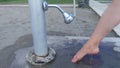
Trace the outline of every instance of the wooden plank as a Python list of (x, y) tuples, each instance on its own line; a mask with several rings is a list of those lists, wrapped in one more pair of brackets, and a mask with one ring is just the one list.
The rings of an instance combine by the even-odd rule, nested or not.
[[(108, 6), (110, 4), (106, 3), (108, 4), (97, 2), (99, 1), (90, 0), (90, 7), (100, 16), (102, 16), (103, 13)], [(120, 35), (120, 24), (114, 28), (113, 29), (119, 37)]]

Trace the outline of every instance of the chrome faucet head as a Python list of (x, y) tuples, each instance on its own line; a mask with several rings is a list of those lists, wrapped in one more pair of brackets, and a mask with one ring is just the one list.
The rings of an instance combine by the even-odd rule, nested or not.
[(64, 20), (66, 24), (70, 24), (74, 19), (74, 16), (73, 15), (66, 12), (63, 13)]
[(60, 6), (52, 4), (53, 5), (47, 5), (49, 4), (45, 1), (41, 4), (43, 5), (43, 9), (44, 11), (48, 10), (48, 7), (54, 7), (58, 9), (63, 15), (64, 19), (64, 21), (66, 24), (70, 24), (74, 19), (75, 15), (75, 12), (74, 15), (68, 13), (63, 10)]

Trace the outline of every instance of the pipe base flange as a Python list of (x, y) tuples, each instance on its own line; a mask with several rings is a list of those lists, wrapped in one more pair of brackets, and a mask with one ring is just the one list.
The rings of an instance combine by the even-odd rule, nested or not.
[(52, 61), (53, 60), (54, 60), (56, 53), (54, 49), (50, 48), (49, 47), (48, 54), (47, 56), (39, 56), (35, 55), (35, 54), (32, 50), (26, 57), (27, 60), (30, 64), (35, 65), (40, 65), (41, 66), (46, 64)]

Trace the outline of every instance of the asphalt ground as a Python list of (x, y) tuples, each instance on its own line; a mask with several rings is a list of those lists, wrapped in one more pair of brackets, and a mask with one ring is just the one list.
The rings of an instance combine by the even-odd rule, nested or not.
[[(77, 15), (75, 20), (70, 24), (65, 24), (64, 21), (62, 14), (56, 9), (54, 8), (50, 8), (48, 9), (50, 10), (46, 11), (46, 20), (47, 36), (74, 36), (89, 37), (91, 35), (95, 28), (97, 24), (100, 17), (94, 12), (90, 9), (88, 8), (77, 8), (76, 11)], [(29, 8), (26, 6), (11, 6), (13, 7), (7, 6), (0, 6), (0, 49), (4, 48), (10, 45), (15, 43), (16, 40), (20, 37), (25, 35), (32, 34), (31, 29), (30, 17)], [(74, 12), (73, 11), (73, 10), (70, 6), (69, 8), (67, 7), (62, 7), (64, 10), (70, 13)], [(116, 35), (113, 31), (106, 36), (108, 37), (116, 37)]]

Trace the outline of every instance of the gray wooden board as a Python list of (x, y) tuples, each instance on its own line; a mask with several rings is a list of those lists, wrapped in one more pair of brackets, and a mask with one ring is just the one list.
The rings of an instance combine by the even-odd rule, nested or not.
[(100, 53), (95, 55), (87, 55), (79, 62), (75, 64), (71, 62), (72, 57), (73, 57), (78, 50), (84, 45), (87, 40), (87, 38), (81, 37), (76, 37), (62, 36), (58, 36), (48, 37), (48, 43), (49, 47), (50, 47), (54, 48), (57, 53), (56, 56), (55, 60), (54, 60), (46, 65), (39, 67), (41, 66), (35, 66), (28, 63), (26, 61), (25, 57), (26, 55), (32, 47), (33, 43), (32, 42), (32, 35), (25, 35), (17, 40), (16, 43), (11, 46), (5, 48), (1, 50), (0, 51), (0, 68), (119, 68), (120, 66), (120, 62), (119, 64), (120, 58), (120, 52), (114, 51), (114, 47), (118, 47), (119, 49), (119, 46), (116, 46), (116, 43), (120, 41), (120, 39), (116, 40), (115, 38), (111, 38), (115, 41), (113, 41), (108, 38), (100, 43)]

